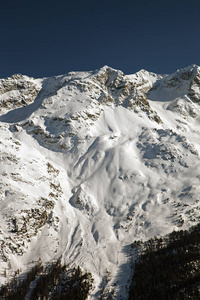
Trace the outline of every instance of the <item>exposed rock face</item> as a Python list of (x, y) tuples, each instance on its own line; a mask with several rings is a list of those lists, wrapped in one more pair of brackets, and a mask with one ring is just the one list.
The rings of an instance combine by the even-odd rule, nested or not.
[(12, 76), (5, 79), (1, 79), (0, 82), (0, 112), (2, 109), (4, 113), (7, 110), (14, 109), (31, 104), (34, 101), (38, 94), (41, 88), (34, 80), (33, 78), (29, 78), (28, 76), (24, 76), (20, 74), (16, 74)]
[(190, 87), (188, 94), (188, 95), (193, 102), (198, 103), (200, 102), (200, 71), (198, 68), (199, 72), (194, 78), (191, 82)]
[(152, 86), (152, 82), (144, 77), (151, 77), (158, 78), (161, 76), (142, 70), (134, 76), (128, 76), (124, 75), (122, 71), (117, 71), (107, 66), (105, 66), (97, 72), (94, 76), (94, 80), (99, 84), (100, 84), (103, 90), (99, 100), (102, 103), (113, 104), (118, 106), (122, 106), (129, 109), (133, 110), (137, 113), (144, 112), (148, 115), (150, 119), (160, 123), (162, 122), (160, 118), (155, 111), (153, 111), (145, 94), (150, 90)]

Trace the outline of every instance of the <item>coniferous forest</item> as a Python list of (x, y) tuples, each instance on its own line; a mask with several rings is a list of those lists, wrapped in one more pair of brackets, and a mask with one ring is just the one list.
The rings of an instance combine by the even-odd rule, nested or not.
[[(200, 299), (200, 223), (187, 231), (175, 231), (163, 238), (157, 238), (151, 239), (147, 242), (142, 244), (142, 248), (134, 265), (134, 272), (130, 288), (129, 295), (129, 300), (182, 300), (191, 299), (193, 300)], [(133, 243), (134, 248), (138, 248), (138, 243)]]

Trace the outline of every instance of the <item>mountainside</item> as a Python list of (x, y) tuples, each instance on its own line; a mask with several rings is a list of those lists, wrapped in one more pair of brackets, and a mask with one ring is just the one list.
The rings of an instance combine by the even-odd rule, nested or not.
[(200, 84), (200, 67), (194, 65), (177, 71), (170, 75), (159, 75), (142, 70), (133, 75), (125, 75), (120, 71), (107, 66), (91, 72), (71, 72), (65, 75), (39, 79), (17, 74), (5, 79), (0, 79), (0, 115), (1, 173), (0, 228), (0, 279), (3, 284), (20, 268), (20, 272), (28, 271), (40, 259), (44, 264), (61, 258), (61, 263), (79, 267), (92, 273), (94, 282), (90, 297), (94, 299), (99, 297), (103, 288), (108, 293), (114, 290), (116, 299), (127, 295), (127, 283), (131, 269), (130, 262), (131, 244), (138, 240), (146, 240), (155, 236), (159, 236), (181, 228), (186, 229), (200, 221), (199, 211), (200, 205)]

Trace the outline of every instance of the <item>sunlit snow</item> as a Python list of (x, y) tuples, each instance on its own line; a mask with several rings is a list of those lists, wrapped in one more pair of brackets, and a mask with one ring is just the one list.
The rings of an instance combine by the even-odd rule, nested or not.
[[(116, 298), (126, 294), (131, 268), (131, 244), (136, 240), (146, 240), (151, 237), (162, 235), (181, 228), (187, 228), (199, 222), (200, 192), (200, 160), (199, 156), (200, 120), (199, 116), (200, 86), (200, 68), (195, 65), (178, 71), (171, 75), (158, 75), (143, 70), (133, 75), (126, 75), (107, 66), (91, 72), (71, 72), (65, 75), (41, 79), (35, 79), (20, 75), (9, 78), (0, 83), (0, 103), (1, 107), (0, 126), (1, 159), (0, 242), (0, 270), (1, 282), (6, 281), (18, 269), (26, 272), (40, 257), (44, 263), (61, 257), (64, 264), (77, 265), (91, 272), (95, 280), (91, 298), (98, 298), (108, 272), (111, 276), (105, 287), (109, 290), (115, 289)], [(7, 279), (2, 275), (7, 268)], [(20, 81), (21, 89), (15, 84)]]

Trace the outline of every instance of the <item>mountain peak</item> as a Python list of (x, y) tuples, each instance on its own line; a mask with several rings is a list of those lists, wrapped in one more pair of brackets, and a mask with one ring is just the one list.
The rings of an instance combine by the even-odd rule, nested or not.
[(180, 69), (179, 69), (175, 72), (170, 75), (168, 75), (168, 78), (178, 77), (183, 80), (190, 80), (194, 78), (198, 73), (199, 75), (200, 70), (200, 67), (198, 65), (192, 64), (194, 65), (191, 65), (187, 67)]

